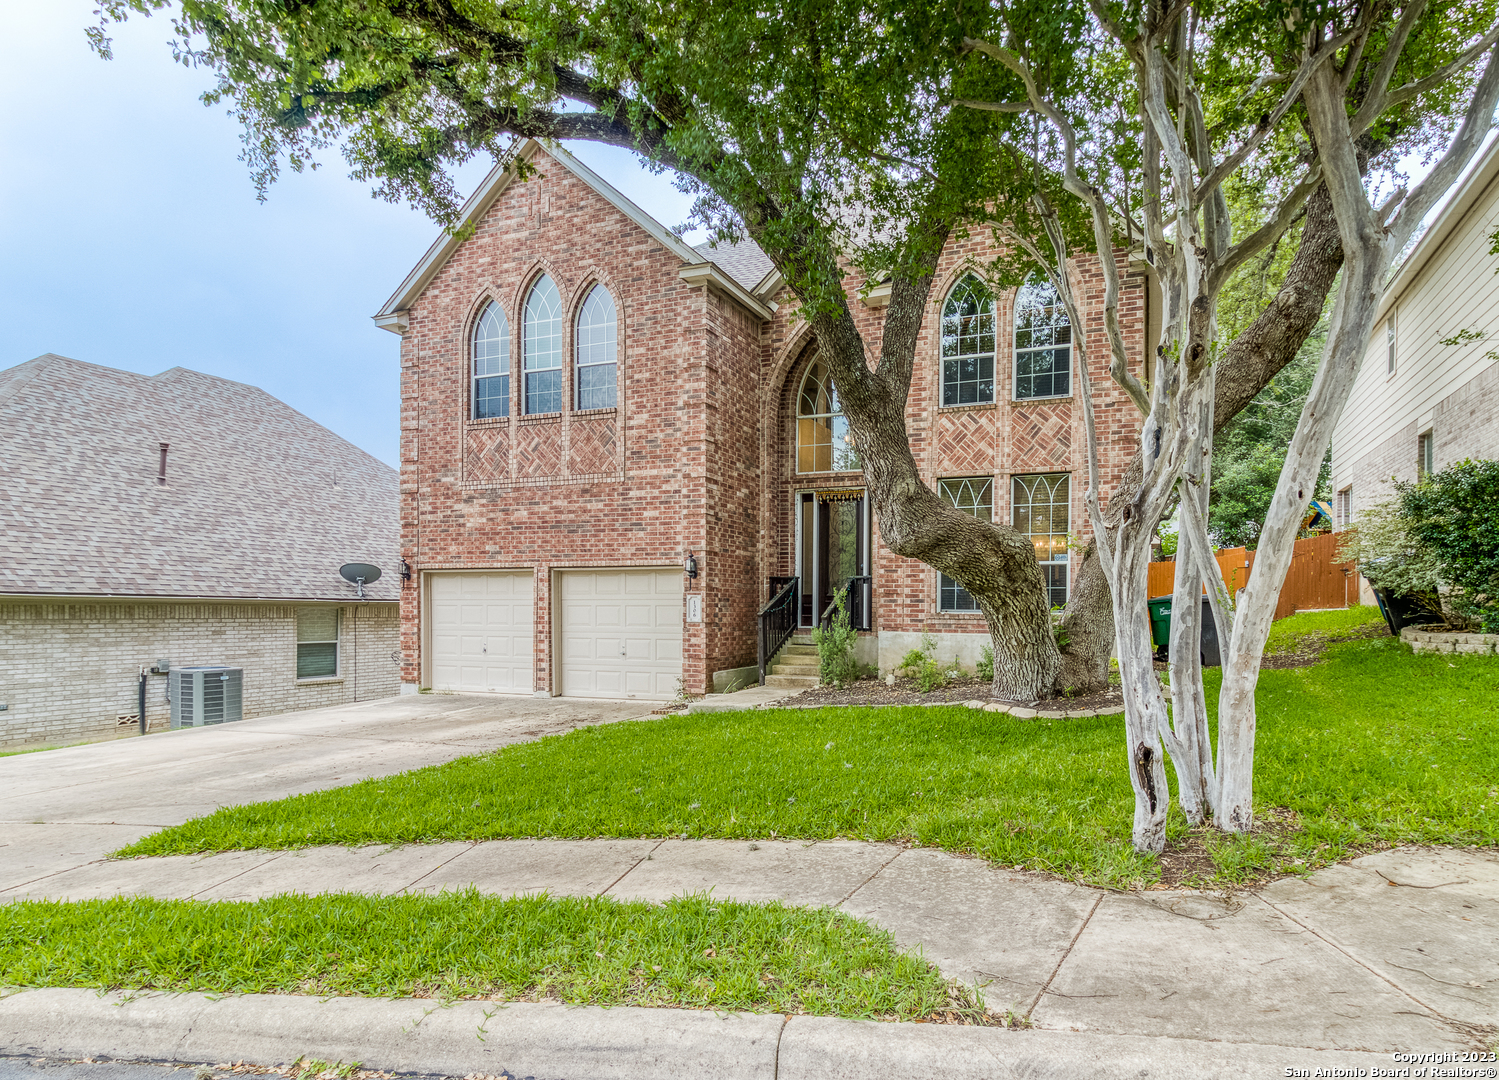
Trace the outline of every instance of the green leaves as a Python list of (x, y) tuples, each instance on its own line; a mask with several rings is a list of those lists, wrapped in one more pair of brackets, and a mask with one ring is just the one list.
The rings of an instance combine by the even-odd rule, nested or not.
[(1480, 625), (1484, 633), (1499, 633), (1499, 517), (1493, 510), (1499, 503), (1499, 462), (1464, 460), (1427, 476), (1415, 485), (1397, 485), (1400, 507), (1410, 521), (1410, 532), (1432, 551), (1444, 580), (1454, 588), (1447, 598), (1457, 613)]

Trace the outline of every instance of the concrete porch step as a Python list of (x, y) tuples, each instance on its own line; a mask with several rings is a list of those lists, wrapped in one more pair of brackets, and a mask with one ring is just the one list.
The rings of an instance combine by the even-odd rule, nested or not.
[(789, 660), (783, 659), (778, 661), (769, 668), (769, 673), (789, 675), (811, 675), (815, 676), (820, 674), (820, 666), (814, 659), (810, 662), (805, 662), (798, 658), (793, 658)]
[(815, 688), (820, 680), (814, 675), (767, 674), (765, 685), (770, 687), (804, 689)]

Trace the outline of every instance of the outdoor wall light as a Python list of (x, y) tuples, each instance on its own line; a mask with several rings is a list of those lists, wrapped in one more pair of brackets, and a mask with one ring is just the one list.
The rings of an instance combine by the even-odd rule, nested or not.
[(686, 576), (690, 579), (695, 579), (698, 575), (698, 563), (694, 556), (689, 551), (684, 564), (684, 569)]
[(403, 582), (411, 580), (411, 567), (408, 561), (403, 558), (400, 560), (399, 567), (400, 576)]

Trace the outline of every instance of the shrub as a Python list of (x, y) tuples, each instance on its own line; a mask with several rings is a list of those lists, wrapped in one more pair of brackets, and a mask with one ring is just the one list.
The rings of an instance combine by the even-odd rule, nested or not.
[(897, 667), (917, 683), (918, 688), (923, 692), (928, 692), (944, 684), (949, 679), (949, 673), (942, 670), (934, 659), (936, 640), (929, 634), (923, 634), (922, 648), (910, 650)]
[(1444, 618), (1438, 590), (1441, 584), (1440, 564), (1434, 550), (1413, 532), (1414, 521), (1404, 509), (1401, 498), (1397, 497), (1377, 504), (1360, 513), (1355, 524), (1341, 535), (1338, 558), (1357, 562), (1361, 573), (1376, 587), (1392, 595), (1411, 597), (1436, 618)]
[(1494, 511), (1499, 502), (1499, 461), (1464, 460), (1427, 476), (1415, 484), (1397, 484), (1402, 509), (1411, 522), (1410, 532), (1434, 554), (1443, 580), (1451, 588), (1447, 598), (1454, 612), (1463, 619), (1479, 625), (1486, 633), (1499, 633), (1499, 515)]
[(991, 644), (986, 644), (981, 647), (981, 654), (976, 670), (978, 677), (987, 682), (992, 682), (994, 677), (994, 652)]
[(842, 591), (835, 593), (833, 613), (826, 626), (815, 628), (812, 636), (818, 650), (820, 679), (825, 684), (840, 688), (850, 685), (858, 679), (858, 665), (853, 652), (858, 633), (851, 626)]

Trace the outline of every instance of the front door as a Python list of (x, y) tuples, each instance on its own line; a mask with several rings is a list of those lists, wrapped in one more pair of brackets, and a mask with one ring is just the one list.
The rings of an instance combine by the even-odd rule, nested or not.
[(799, 493), (797, 527), (797, 572), (801, 582), (800, 627), (817, 626), (837, 593), (847, 587), (849, 579), (869, 574), (869, 525), (866, 499), (862, 489)]

